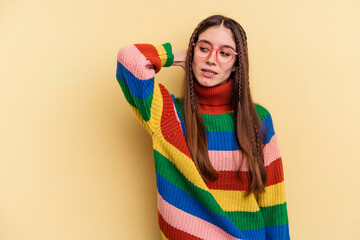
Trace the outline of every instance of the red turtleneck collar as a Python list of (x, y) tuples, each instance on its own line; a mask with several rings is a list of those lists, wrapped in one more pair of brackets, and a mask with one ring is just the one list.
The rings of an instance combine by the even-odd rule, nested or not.
[(229, 79), (226, 83), (212, 87), (204, 87), (200, 85), (196, 80), (195, 83), (195, 89), (200, 107), (201, 113), (208, 114), (222, 114), (231, 111), (231, 104), (233, 85), (233, 80)]

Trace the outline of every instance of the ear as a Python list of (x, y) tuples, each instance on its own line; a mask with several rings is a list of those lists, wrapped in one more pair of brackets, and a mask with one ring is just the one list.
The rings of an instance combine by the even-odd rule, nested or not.
[(231, 71), (234, 72), (235, 72), (235, 71), (237, 68), (237, 66), (233, 66)]

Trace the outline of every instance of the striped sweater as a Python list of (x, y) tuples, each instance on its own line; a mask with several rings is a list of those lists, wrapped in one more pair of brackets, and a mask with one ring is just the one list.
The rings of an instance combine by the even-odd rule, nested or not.
[[(219, 174), (219, 178), (214, 181), (204, 181), (198, 171), (191, 157), (186, 141), (181, 100), (170, 94), (163, 85), (157, 83), (154, 76), (163, 67), (171, 66), (174, 58), (170, 44), (166, 43), (162, 45), (137, 44), (124, 47), (119, 50), (117, 58), (117, 71), (116, 76), (126, 99), (140, 121), (152, 138), (156, 175), (158, 203), (158, 221), (163, 239), (175, 239), (194, 240), (202, 239), (211, 240), (240, 239), (255, 240), (274, 239), (278, 240), (290, 239), (289, 234), (287, 211), (284, 188), (282, 163), (275, 136), (271, 117), (268, 111), (260, 105), (256, 105), (256, 109), (268, 132), (267, 137), (263, 137), (264, 151), (264, 158), (268, 179), (265, 192), (257, 197), (253, 194), (244, 196), (249, 184), (248, 167), (236, 142), (235, 127), (232, 112), (228, 110), (215, 114), (207, 106), (202, 106), (202, 116), (206, 129), (210, 161)], [(240, 178), (238, 173), (241, 168)]]

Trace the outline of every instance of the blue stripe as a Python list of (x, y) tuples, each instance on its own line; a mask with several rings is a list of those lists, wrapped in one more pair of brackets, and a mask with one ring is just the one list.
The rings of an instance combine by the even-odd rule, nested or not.
[(143, 100), (147, 98), (153, 92), (154, 88), (154, 77), (151, 78), (146, 80), (140, 80), (137, 78), (119, 62), (117, 62), (117, 70), (116, 75), (117, 79), (123, 82), (128, 85), (131, 94), (134, 96)]
[(208, 148), (209, 150), (224, 151), (228, 151), (239, 150), (239, 148), (237, 144), (236, 136), (235, 132), (231, 131), (221, 131), (219, 132), (206, 132), (207, 138)]
[[(239, 148), (237, 144), (236, 133), (235, 131), (220, 131), (216, 132), (206, 132), (207, 138), (208, 148), (209, 150), (224, 151), (228, 151), (239, 150)], [(266, 129), (266, 131), (262, 130), (262, 140), (263, 144), (268, 143), (275, 134), (274, 131), (270, 114), (269, 114), (263, 122)]]
[(266, 239), (269, 240), (290, 240), (289, 229), (289, 225), (287, 224), (283, 225), (277, 226), (269, 226), (265, 228), (266, 230)]
[(253, 230), (249, 230), (241, 231), (246, 237), (245, 239), (251, 240), (255, 239), (253, 240), (267, 240), (266, 235), (265, 228), (260, 228), (262, 229)]
[[(262, 139), (263, 144), (268, 143), (275, 134), (274, 130), (273, 125), (272, 119), (270, 114), (269, 113), (265, 119), (264, 118), (263, 124), (265, 125), (266, 131), (264, 131), (262, 130), (263, 139)], [(267, 138), (266, 136), (267, 133)]]

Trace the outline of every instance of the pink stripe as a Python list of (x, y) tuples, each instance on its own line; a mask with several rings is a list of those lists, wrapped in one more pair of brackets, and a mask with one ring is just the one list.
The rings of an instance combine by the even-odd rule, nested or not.
[(209, 157), (210, 161), (215, 169), (218, 171), (237, 171), (241, 168), (241, 171), (248, 171), (248, 166), (247, 161), (244, 161), (244, 158), (241, 151), (239, 150), (235, 150), (237, 151), (209, 151)]
[(149, 60), (147, 60), (145, 56), (133, 45), (129, 45), (124, 47), (119, 50), (117, 60), (128, 70), (133, 74), (140, 80), (146, 80), (155, 76), (155, 70), (153, 66)]
[(280, 154), (277, 141), (276, 138), (276, 136), (274, 135), (268, 144), (267, 143), (264, 147), (263, 154), (264, 152), (264, 162), (265, 166), (268, 166), (273, 162), (281, 157)]
[(168, 203), (163, 199), (158, 192), (158, 208), (159, 212), (166, 222), (175, 228), (200, 238), (210, 240), (229, 239), (227, 240), (239, 239), (230, 235), (220, 228), (210, 223), (192, 215), (185, 212), (175, 207)]
[[(209, 151), (209, 155), (210, 161), (215, 169), (218, 171), (237, 171), (241, 168), (241, 171), (248, 171), (248, 165), (245, 157), (243, 157), (242, 153), (239, 149), (235, 151)], [(265, 167), (270, 165), (274, 161), (281, 157), (280, 155), (276, 139), (274, 135), (268, 144), (265, 145), (263, 150), (264, 154), (264, 159)]]

